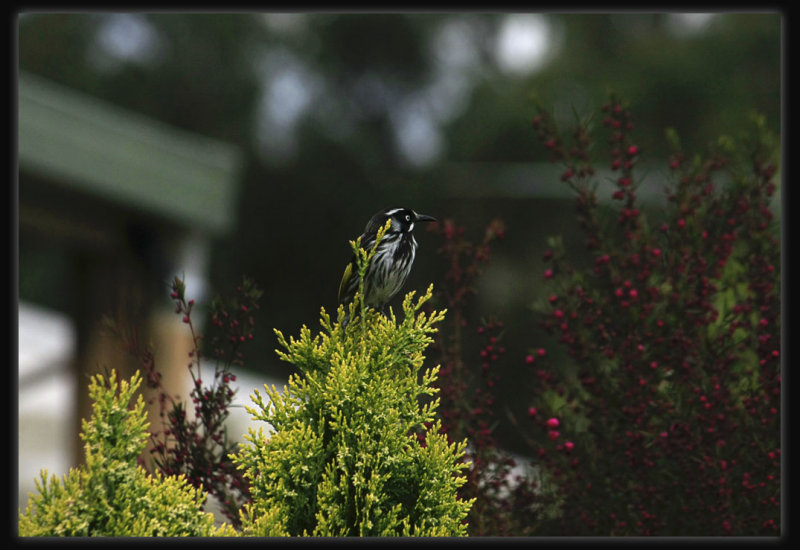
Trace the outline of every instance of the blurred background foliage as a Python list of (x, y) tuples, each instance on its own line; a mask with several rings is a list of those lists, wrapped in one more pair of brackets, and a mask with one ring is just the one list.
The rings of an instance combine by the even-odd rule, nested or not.
[[(524, 354), (544, 343), (528, 307), (537, 296), (547, 236), (563, 234), (567, 250), (581, 255), (584, 246), (574, 220), (574, 209), (531, 128), (534, 95), (565, 122), (597, 112), (611, 90), (629, 101), (644, 159), (654, 167), (648, 178), (667, 174), (665, 127), (675, 127), (687, 151), (700, 151), (723, 134), (738, 134), (752, 109), (764, 114), (772, 131), (781, 131), (781, 16), (777, 14), (469, 14), (350, 14), (340, 13), (212, 14), (120, 13), (64, 14), (24, 13), (18, 18), (19, 68), (184, 129), (237, 144), (247, 159), (234, 233), (214, 244), (210, 277), (213, 292), (228, 292), (247, 274), (266, 290), (257, 321), (261, 336), (246, 350), (245, 365), (285, 376), (287, 367), (277, 362), (272, 326), (292, 334), (304, 323), (315, 328), (320, 306), (334, 310), (339, 279), (351, 252), (347, 241), (359, 235), (372, 213), (387, 206), (407, 206), (442, 219), (453, 218), (477, 240), (488, 221), (499, 216), (507, 225), (507, 239), (495, 247), (474, 305), (475, 316), (495, 315), (507, 323), (504, 403), (525, 402), (520, 389)], [(20, 297), (59, 306), (58, 257), (57, 253), (20, 263)], [(406, 290), (437, 284), (447, 268), (436, 254), (436, 236), (419, 231), (420, 253)], [(606, 139), (599, 136), (597, 153), (604, 160)]]

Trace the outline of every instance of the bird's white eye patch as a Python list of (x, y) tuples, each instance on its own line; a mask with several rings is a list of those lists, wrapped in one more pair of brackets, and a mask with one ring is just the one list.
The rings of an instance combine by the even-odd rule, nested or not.
[(405, 217), (405, 219), (408, 223), (409, 222), (411, 221), (411, 217), (408, 213)]

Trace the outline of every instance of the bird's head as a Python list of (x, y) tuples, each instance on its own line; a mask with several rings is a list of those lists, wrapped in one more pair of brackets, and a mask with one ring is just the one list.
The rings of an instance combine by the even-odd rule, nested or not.
[(409, 233), (413, 231), (414, 227), (417, 222), (424, 222), (437, 221), (434, 217), (423, 214), (418, 214), (411, 209), (403, 208), (388, 208), (374, 215), (367, 226), (367, 233), (371, 230), (376, 231), (385, 224), (387, 220), (391, 219), (391, 226), (388, 233)]

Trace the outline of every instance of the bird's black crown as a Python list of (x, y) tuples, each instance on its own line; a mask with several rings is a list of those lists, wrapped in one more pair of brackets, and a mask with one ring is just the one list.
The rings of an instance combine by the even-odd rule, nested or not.
[(416, 222), (437, 221), (433, 217), (422, 214), (418, 214), (412, 210), (407, 208), (388, 208), (374, 215), (365, 228), (365, 234), (375, 234), (390, 218), (392, 223), (388, 233), (407, 233), (413, 231)]

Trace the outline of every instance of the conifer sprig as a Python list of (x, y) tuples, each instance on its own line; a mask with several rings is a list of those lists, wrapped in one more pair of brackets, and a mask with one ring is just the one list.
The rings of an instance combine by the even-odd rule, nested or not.
[[(273, 386), (254, 392), (249, 412), (273, 431), (268, 437), (263, 428), (251, 429), (234, 460), (250, 482), (253, 500), (241, 513), (245, 535), (377, 536), (400, 535), (425, 536), (466, 535), (465, 519), (472, 502), (457, 498), (458, 488), (466, 482), (462, 472), (467, 466), (463, 459), (466, 442), (449, 442), (435, 416), (439, 402), (434, 385), (440, 367), (424, 368), (424, 353), (446, 312), (440, 311), (422, 312), (422, 305), (432, 297), (432, 286), (419, 298), (411, 291), (402, 302), (404, 318), (400, 323), (391, 308), (386, 316), (363, 305), (361, 290), (350, 305), (350, 318), (360, 311), (360, 321), (343, 327), (344, 309), (340, 305), (336, 323), (322, 308), (319, 334), (303, 325), (297, 338), (275, 331), (280, 345), (278, 356), (299, 369), (281, 390)], [(353, 244), (361, 274), (370, 260), (370, 251), (361, 251), (357, 240)]]

